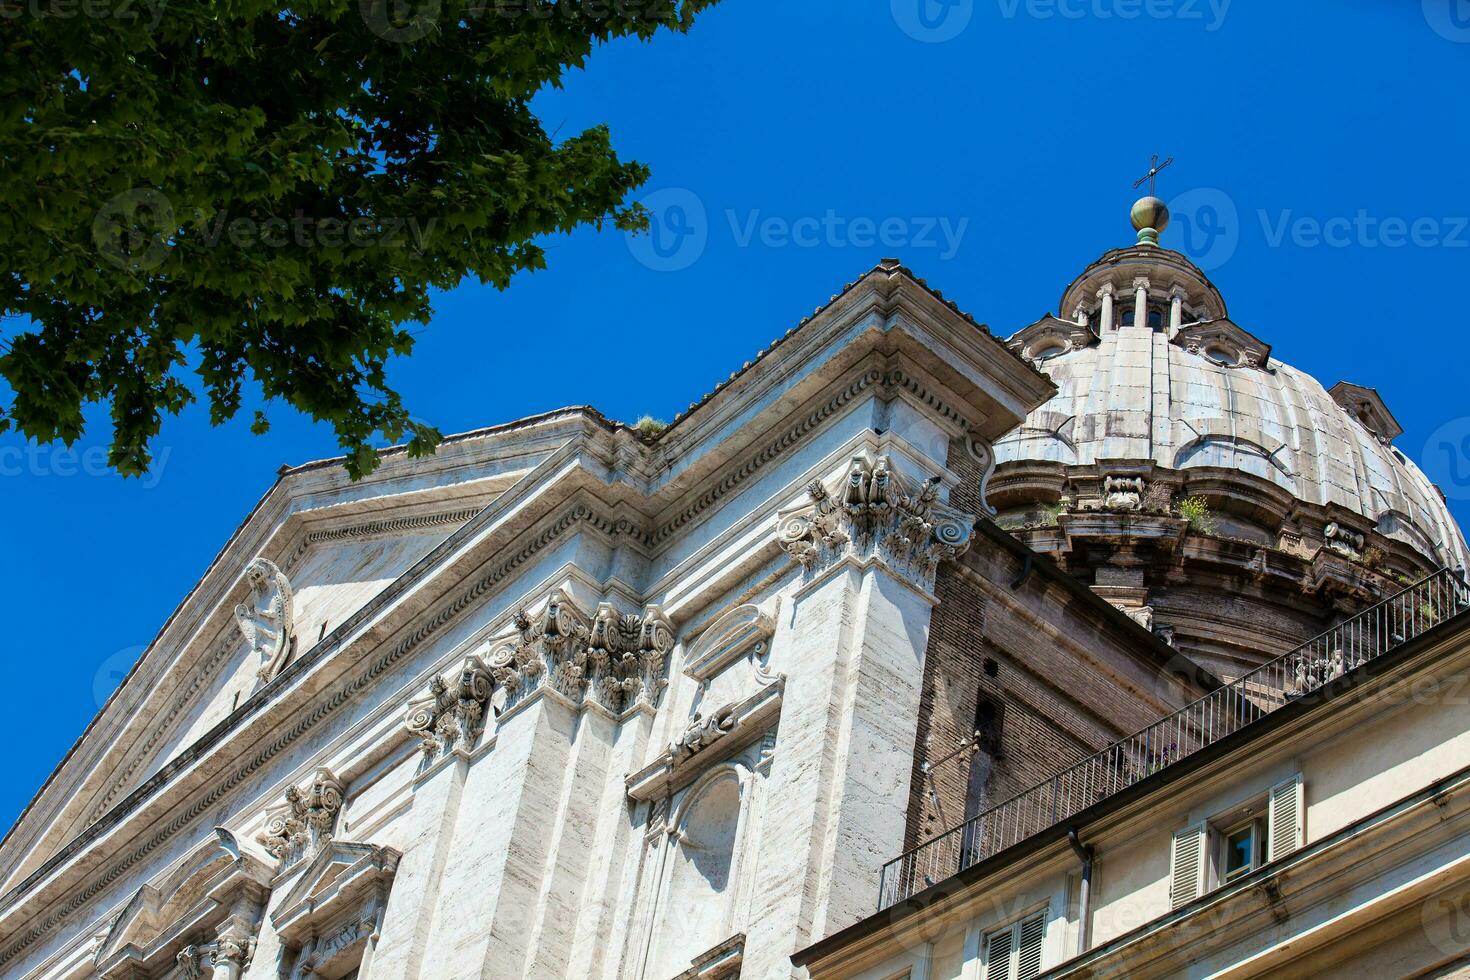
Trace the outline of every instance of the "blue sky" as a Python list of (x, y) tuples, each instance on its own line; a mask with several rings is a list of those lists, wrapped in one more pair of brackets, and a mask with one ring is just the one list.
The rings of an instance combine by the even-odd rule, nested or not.
[[(725, 0), (687, 36), (611, 45), (538, 105), (549, 129), (567, 135), (606, 121), (621, 152), (654, 168), (643, 198), (655, 207), (658, 235), (630, 243), (621, 233), (584, 231), (549, 243), (549, 270), (519, 279), (507, 294), (469, 285), (441, 298), (412, 358), (395, 363), (393, 379), (417, 415), (452, 433), (570, 404), (592, 404), (614, 418), (671, 417), (884, 255), (896, 255), (1002, 336), (1052, 310), (1064, 286), (1103, 250), (1130, 242), (1131, 185), (1156, 151), (1177, 158), (1158, 185), (1178, 216), (1163, 244), (1188, 251), (1213, 275), (1238, 323), (1274, 345), (1275, 355), (1331, 384), (1341, 378), (1377, 387), (1407, 431), (1397, 443), (1444, 487), (1461, 522), (1470, 521), (1470, 378), (1463, 339), (1470, 265), (1470, 128), (1463, 94), (1470, 69), (1470, 1), (1332, 0), (1295, 4), (1198, 0)], [(105, 433), (95, 430), (69, 454), (0, 436), (0, 549), (9, 626), (0, 682), (9, 693), (0, 736), (15, 747), (0, 795), (0, 825), (14, 818), (283, 465), (336, 454), (330, 430), (273, 407), (269, 435), (251, 436), (244, 419), (213, 429), (198, 407), (164, 426), (150, 477), (126, 482), (98, 466)]]

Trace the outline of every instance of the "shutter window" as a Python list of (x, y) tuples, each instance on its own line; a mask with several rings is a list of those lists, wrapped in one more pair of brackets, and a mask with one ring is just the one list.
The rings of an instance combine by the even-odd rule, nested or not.
[(984, 980), (1036, 980), (1042, 969), (1042, 955), (1047, 913), (1043, 910), (990, 934), (985, 937), (985, 959)]
[(1017, 967), (1017, 980), (1035, 980), (1041, 973), (1042, 948), (1045, 930), (1045, 913), (1040, 913), (1020, 923), (1019, 932)]
[(1170, 882), (1170, 894), (1171, 908), (1179, 908), (1203, 894), (1207, 855), (1206, 848), (1207, 826), (1202, 822), (1177, 831), (1172, 839)]
[(1304, 844), (1304, 794), (1301, 774), (1272, 787), (1269, 794), (1268, 813), (1268, 850), (1266, 860), (1273, 861), (1298, 849)]
[(1013, 974), (1011, 970), (1011, 956), (1013, 945), (1013, 929), (1009, 927), (988, 936), (986, 942), (986, 963), (985, 980), (1013, 980)]

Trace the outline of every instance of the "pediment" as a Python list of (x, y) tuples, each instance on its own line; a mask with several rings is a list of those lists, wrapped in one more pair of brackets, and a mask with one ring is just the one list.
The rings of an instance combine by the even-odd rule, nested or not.
[(701, 633), (686, 656), (683, 671), (686, 675), (700, 682), (705, 682), (745, 655), (755, 645), (768, 642), (775, 631), (775, 610), (780, 610), (777, 599), (772, 613), (768, 613), (758, 604), (742, 604), (721, 615)]
[(1170, 341), (1190, 353), (1201, 355), (1223, 367), (1266, 368), (1269, 364), (1271, 346), (1224, 317), (1185, 325)]
[(210, 841), (159, 882), (142, 886), (111, 924), (93, 959), (101, 976), (125, 975), (136, 969), (151, 971), (173, 963), (177, 950), (187, 943), (206, 941), (231, 913), (232, 906), (243, 894), (262, 898), (269, 890), (272, 871), (253, 855), (229, 851), (222, 838)]
[(1006, 343), (1029, 362), (1042, 361), (1053, 355), (1090, 346), (1097, 341), (1097, 337), (1090, 326), (1085, 326), (1080, 323), (1063, 320), (1049, 314), (1040, 320), (1018, 331)]
[(400, 858), (399, 851), (370, 844), (332, 841), (312, 860), (279, 903), (271, 918), (272, 924), (286, 942), (299, 945), (344, 919), (360, 920), (365, 914), (363, 909), (378, 909), (384, 903)]
[(1391, 442), (1403, 433), (1402, 428), (1390, 411), (1376, 389), (1341, 381), (1328, 390), (1329, 395), (1356, 421), (1380, 440), (1386, 443)]

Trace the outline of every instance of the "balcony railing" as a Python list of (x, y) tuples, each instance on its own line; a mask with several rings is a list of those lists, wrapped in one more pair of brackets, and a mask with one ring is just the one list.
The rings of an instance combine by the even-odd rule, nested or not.
[(1460, 571), (1443, 569), (1367, 609), (1304, 644), (1016, 796), (987, 809), (962, 824), (922, 844), (886, 864), (881, 875), (879, 909), (887, 908), (989, 857), (1071, 817), (1094, 804), (1211, 745), (1294, 700), (1417, 637), (1470, 607), (1470, 592)]

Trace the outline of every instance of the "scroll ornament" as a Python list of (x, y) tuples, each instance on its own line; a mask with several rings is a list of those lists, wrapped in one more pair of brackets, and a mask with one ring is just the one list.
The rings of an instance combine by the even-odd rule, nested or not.
[(310, 785), (304, 789), (293, 785), (286, 789), (284, 806), (268, 812), (265, 829), (256, 839), (270, 854), (287, 864), (314, 853), (331, 841), (337, 815), (343, 804), (345, 785), (326, 768), (317, 769)]
[(424, 754), (430, 758), (453, 751), (458, 747), (471, 748), (483, 729), (486, 709), (492, 693), (493, 681), (489, 671), (479, 657), (470, 656), (450, 682), (437, 675), (431, 679), (428, 696), (410, 704), (405, 724), (409, 731), (420, 739)]
[(939, 477), (912, 488), (892, 467), (887, 456), (853, 458), (840, 489), (834, 492), (818, 480), (807, 487), (810, 504), (779, 518), (778, 539), (782, 548), (810, 572), (846, 556), (876, 558), (925, 587), (930, 588), (939, 562), (957, 557), (968, 549), (976, 519), (939, 501)]

